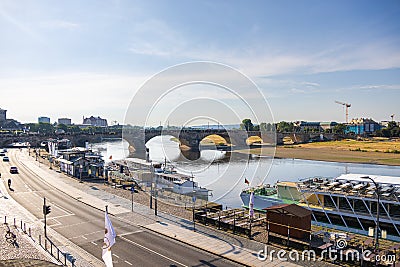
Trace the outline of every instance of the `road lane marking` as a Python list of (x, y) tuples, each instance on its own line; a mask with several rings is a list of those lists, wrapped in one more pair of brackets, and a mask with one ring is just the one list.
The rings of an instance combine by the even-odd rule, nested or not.
[(91, 241), (92, 244), (96, 246), (98, 246), (98, 244), (93, 241)]
[(119, 256), (113, 253), (112, 255), (116, 257), (117, 258), (121, 258)]
[(81, 237), (87, 240), (88, 238), (83, 235)]
[(133, 264), (125, 260), (124, 262), (131, 266), (133, 265)]
[(136, 230), (136, 231), (124, 233), (125, 234), (121, 234), (118, 236), (122, 236), (134, 234), (144, 232), (144, 230)]
[(181, 266), (188, 267), (188, 266), (184, 264), (170, 258), (162, 254), (144, 246), (128, 239), (122, 236), (117, 236), (119, 237), (127, 242), (137, 246), (155, 254), (159, 256), (175, 263)]

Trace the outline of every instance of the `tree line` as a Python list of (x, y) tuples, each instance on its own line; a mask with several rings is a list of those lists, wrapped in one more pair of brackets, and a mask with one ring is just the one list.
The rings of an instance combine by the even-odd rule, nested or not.
[(310, 127), (305, 127), (302, 129), (293, 122), (282, 121), (278, 123), (265, 123), (263, 122), (258, 125), (254, 125), (250, 119), (244, 119), (240, 125), (240, 129), (248, 131), (265, 131), (288, 132), (314, 132), (318, 133), (322, 132), (340, 134), (344, 134), (346, 129), (346, 124), (339, 124), (335, 125), (332, 129), (327, 129), (325, 130), (320, 127), (319, 129), (314, 128)]
[(82, 127), (75, 125), (69, 125), (61, 124), (53, 123), (55, 124), (45, 123), (27, 123), (24, 128), (30, 132), (47, 135), (54, 134), (86, 134), (109, 133), (111, 132), (116, 133), (122, 133), (122, 126), (118, 125), (105, 127), (89, 126)]

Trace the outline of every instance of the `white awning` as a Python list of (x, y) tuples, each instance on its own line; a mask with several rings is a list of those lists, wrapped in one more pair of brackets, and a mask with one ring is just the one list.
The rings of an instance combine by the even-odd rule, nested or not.
[(73, 162), (60, 158), (59, 159), (55, 159), (58, 161), (66, 164), (71, 165), (73, 164)]
[(336, 180), (345, 180), (349, 181), (366, 182), (372, 182), (367, 178), (362, 178), (365, 177), (369, 177), (373, 179), (376, 183), (381, 184), (388, 184), (399, 185), (400, 183), (400, 177), (392, 176), (373, 175), (361, 174), (342, 174), (342, 175), (336, 178)]

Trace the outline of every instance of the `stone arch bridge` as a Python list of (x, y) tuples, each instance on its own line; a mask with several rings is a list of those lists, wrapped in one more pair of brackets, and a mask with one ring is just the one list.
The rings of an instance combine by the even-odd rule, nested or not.
[(164, 135), (169, 135), (173, 136), (179, 140), (180, 144), (187, 146), (193, 151), (199, 151), (200, 142), (206, 137), (210, 135), (218, 135), (224, 138), (228, 144), (230, 144), (239, 149), (248, 148), (247, 139), (252, 136), (257, 136), (261, 138), (263, 143), (274, 145), (282, 145), (285, 137), (291, 139), (294, 144), (310, 142), (308, 141), (320, 139), (321, 137), (325, 140), (332, 140), (335, 136), (332, 134), (324, 134), (321, 136), (320, 133), (298, 133), (290, 132), (286, 133), (266, 132), (257, 131), (231, 130), (227, 131), (226, 129), (189, 129), (167, 130), (150, 129), (142, 130), (138, 130), (124, 129), (123, 138), (137, 151), (145, 151), (145, 143), (154, 137)]
[(232, 145), (236, 148), (242, 149), (243, 148), (248, 148), (247, 139), (252, 136), (257, 136), (261, 138), (263, 143), (274, 145), (277, 144), (283, 144), (284, 137), (290, 137), (294, 143), (301, 143), (308, 142), (313, 137), (308, 133), (286, 133), (264, 132), (257, 131), (231, 130), (227, 131), (226, 129), (206, 129), (208, 130), (199, 129), (163, 130), (153, 129), (140, 130), (124, 129), (123, 138), (137, 151), (145, 151), (145, 144), (154, 137), (164, 135), (168, 135), (173, 136), (179, 140), (180, 144), (188, 147), (193, 151), (199, 151), (200, 142), (206, 137), (210, 135), (218, 135), (225, 139), (227, 143)]

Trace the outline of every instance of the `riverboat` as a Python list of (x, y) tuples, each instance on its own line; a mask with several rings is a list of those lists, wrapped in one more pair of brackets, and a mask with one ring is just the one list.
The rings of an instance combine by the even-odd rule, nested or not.
[(382, 236), (386, 236), (389, 240), (400, 241), (400, 177), (358, 174), (344, 174), (334, 178), (315, 177), (305, 179), (298, 182), (277, 182), (274, 186), (266, 185), (251, 188), (247, 188), (242, 191), (240, 196), (244, 206), (248, 208), (251, 191), (254, 195), (254, 209), (261, 210), (275, 205), (287, 203), (293, 203), (307, 208), (312, 211), (312, 220), (313, 224), (345, 231), (367, 235), (372, 233), (376, 225), (378, 205), (379, 202), (379, 222)]

